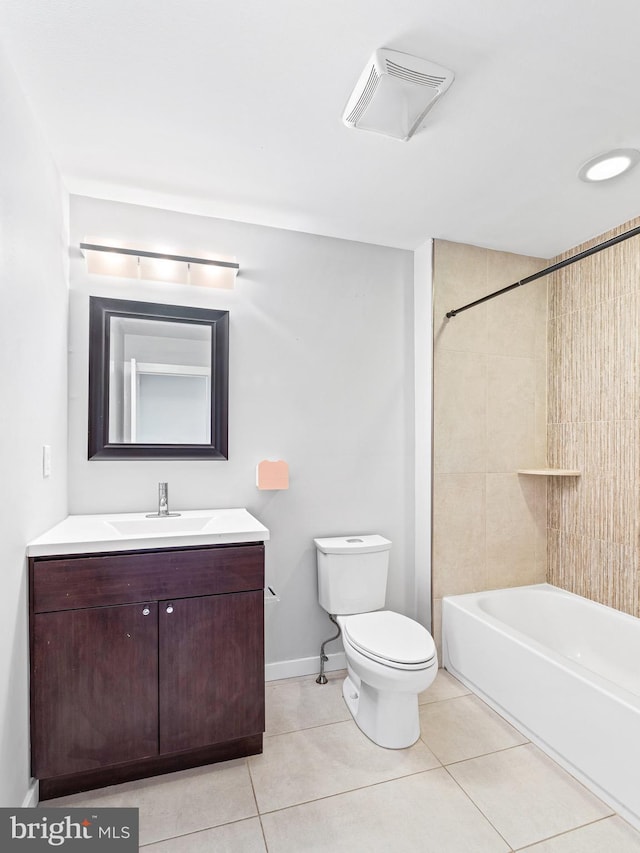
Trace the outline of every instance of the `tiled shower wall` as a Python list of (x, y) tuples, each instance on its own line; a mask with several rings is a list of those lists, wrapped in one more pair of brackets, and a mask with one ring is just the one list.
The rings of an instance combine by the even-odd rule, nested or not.
[(437, 240), (434, 247), (434, 385), (433, 532), (432, 582), (434, 605), (434, 635), (439, 643), (442, 596), (544, 581), (546, 573), (546, 478), (516, 474), (518, 468), (544, 467), (546, 451), (546, 351), (547, 283), (544, 279), (516, 290), (446, 321), (445, 313), (520, 279), (546, 266), (547, 261)]
[[(640, 237), (634, 237), (555, 273), (549, 280), (549, 337), (548, 446), (550, 466), (580, 469), (580, 478), (550, 479), (548, 487), (548, 582), (640, 617), (639, 597), (640, 401), (639, 331), (640, 327)], [(640, 225), (640, 218), (594, 240), (596, 244), (618, 233)], [(586, 244), (566, 254), (571, 255), (593, 244)]]

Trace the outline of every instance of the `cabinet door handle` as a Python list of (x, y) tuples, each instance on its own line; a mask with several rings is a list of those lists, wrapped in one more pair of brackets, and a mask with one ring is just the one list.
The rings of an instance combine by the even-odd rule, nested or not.
[(166, 608), (166, 613), (170, 614), (173, 613), (174, 608), (172, 604), (168, 604)]
[(142, 611), (142, 613), (144, 616), (148, 616), (150, 613), (150, 608), (148, 607), (144, 607)]

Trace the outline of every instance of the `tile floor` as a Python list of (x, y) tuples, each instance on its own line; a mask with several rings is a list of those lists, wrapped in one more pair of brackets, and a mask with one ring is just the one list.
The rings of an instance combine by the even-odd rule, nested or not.
[(267, 732), (262, 755), (48, 801), (50, 806), (134, 806), (140, 809), (140, 843), (144, 853), (342, 853), (415, 853), (499, 853), (525, 849), (534, 853), (640, 853), (640, 834), (447, 673), (441, 670), (434, 684), (420, 698), (421, 739), (409, 750), (384, 750), (371, 743), (352, 722), (341, 695), (342, 673), (329, 673), (329, 684), (320, 687), (312, 676), (267, 683)]

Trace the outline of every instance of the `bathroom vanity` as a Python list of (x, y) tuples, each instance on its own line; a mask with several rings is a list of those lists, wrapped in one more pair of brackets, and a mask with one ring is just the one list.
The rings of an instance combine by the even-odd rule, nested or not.
[(32, 773), (39, 781), (41, 799), (261, 752), (264, 727), (264, 543), (270, 533), (244, 509), (184, 513), (177, 519), (145, 519), (143, 515), (72, 516), (29, 545)]

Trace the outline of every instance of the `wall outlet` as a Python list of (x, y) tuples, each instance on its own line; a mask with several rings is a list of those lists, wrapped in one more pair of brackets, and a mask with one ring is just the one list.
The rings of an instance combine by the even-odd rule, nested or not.
[(43, 445), (42, 462), (42, 473), (44, 479), (51, 476), (51, 445)]

